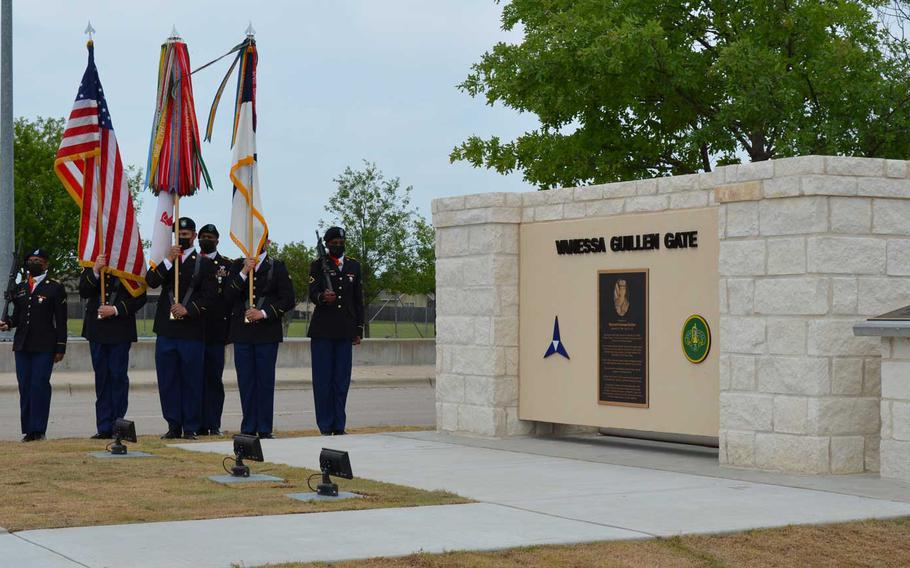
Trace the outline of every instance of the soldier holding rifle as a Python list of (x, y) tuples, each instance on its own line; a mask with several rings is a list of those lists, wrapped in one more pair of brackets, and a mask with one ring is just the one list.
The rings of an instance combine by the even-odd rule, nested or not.
[(310, 265), (309, 286), (309, 298), (316, 305), (308, 333), (311, 340), (311, 348), (313, 388), (317, 424), (322, 435), (342, 435), (346, 433), (346, 400), (351, 380), (353, 346), (360, 344), (364, 328), (364, 312), (361, 267), (358, 261), (345, 255), (345, 230), (339, 227), (331, 227), (326, 232), (322, 241), (316, 241), (320, 257)]
[(13, 314), (8, 317), (6, 311), (1, 315), (0, 332), (16, 328), (13, 344), (20, 401), (20, 413), (23, 442), (43, 440), (46, 434), (51, 398), (50, 380), (54, 364), (62, 361), (66, 349), (67, 333), (66, 293), (63, 285), (48, 277), (48, 253), (40, 247), (27, 254), (26, 263), (27, 278), (7, 291), (7, 301), (13, 304)]

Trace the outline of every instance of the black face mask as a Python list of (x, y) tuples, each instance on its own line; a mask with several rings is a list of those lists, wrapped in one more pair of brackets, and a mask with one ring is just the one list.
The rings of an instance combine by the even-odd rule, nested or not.
[(340, 258), (344, 255), (345, 249), (345, 245), (329, 245), (328, 250), (330, 255), (335, 258)]
[(192, 240), (193, 239), (187, 238), (179, 238), (179, 244), (184, 251), (185, 251), (191, 248)]
[(209, 240), (200, 240), (199, 243), (200, 248), (203, 253), (208, 254), (214, 253), (216, 249), (216, 245), (215, 241)]
[(39, 276), (44, 273), (45, 270), (42, 264), (38, 262), (30, 262), (26, 264), (26, 268), (29, 274), (33, 277)]

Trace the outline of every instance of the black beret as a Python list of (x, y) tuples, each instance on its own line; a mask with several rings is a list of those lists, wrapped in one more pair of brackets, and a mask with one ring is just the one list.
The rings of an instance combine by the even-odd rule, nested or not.
[(175, 230), (187, 230), (196, 231), (196, 225), (193, 219), (188, 217), (180, 217), (179, 224), (175, 224)]
[(216, 238), (220, 236), (218, 231), (214, 224), (207, 224), (201, 227), (198, 232), (200, 235), (204, 233), (213, 234)]
[(27, 253), (25, 257), (27, 259), (33, 257), (38, 257), (48, 261), (49, 256), (46, 250), (41, 248), (36, 248)]
[(336, 238), (346, 239), (346, 234), (344, 229), (339, 227), (333, 226), (326, 230), (324, 237), (324, 241), (328, 242)]

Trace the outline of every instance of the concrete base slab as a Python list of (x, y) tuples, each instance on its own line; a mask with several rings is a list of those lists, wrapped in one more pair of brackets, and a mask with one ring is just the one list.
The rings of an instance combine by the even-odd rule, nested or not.
[(233, 565), (250, 566), (297, 561), (338, 561), (343, 559), (406, 555), (423, 551), (435, 553), (459, 550), (489, 550), (532, 545), (643, 538), (640, 533), (553, 517), (496, 505), (474, 504), (401, 508), (158, 523), (29, 531), (20, 534), (29, 540), (65, 554), (86, 566), (112, 566), (136, 568), (221, 568)]
[(237, 477), (229, 475), (223, 475), (209, 476), (208, 479), (223, 484), (238, 484), (252, 482), (284, 482), (285, 480), (281, 478), (264, 474), (252, 474), (247, 477)]
[(309, 502), (312, 501), (336, 501), (354, 498), (361, 498), (362, 495), (350, 492), (339, 491), (338, 496), (326, 496), (320, 495), (314, 492), (294, 493), (285, 496), (299, 501)]
[[(839, 493), (823, 487), (813, 490), (640, 467), (617, 465), (584, 459), (582, 448), (575, 448), (579, 453), (572, 459), (542, 454), (552, 440), (524, 439), (525, 451), (462, 444), (454, 437), (442, 442), (432, 433), (357, 435), (332, 438), (330, 448), (348, 451), (355, 476), (432, 490), (445, 490), (473, 499), (586, 522), (612, 526), (656, 536), (734, 531), (755, 528), (910, 515), (910, 503)], [(327, 443), (321, 438), (271, 440), (268, 461), (303, 467), (317, 463), (320, 450)], [(188, 450), (224, 453), (228, 446), (218, 443), (181, 446)], [(592, 446), (589, 450), (603, 452), (603, 447)], [(539, 454), (526, 451), (537, 448)]]
[(152, 454), (139, 451), (130, 451), (126, 454), (120, 455), (116, 455), (106, 451), (101, 451), (99, 452), (95, 452), (88, 454), (92, 457), (100, 459), (120, 459), (137, 458), (152, 457)]
[(24, 540), (16, 535), (8, 534), (0, 534), (0, 558), (3, 566), (35, 568), (79, 568), (85, 566), (52, 551)]

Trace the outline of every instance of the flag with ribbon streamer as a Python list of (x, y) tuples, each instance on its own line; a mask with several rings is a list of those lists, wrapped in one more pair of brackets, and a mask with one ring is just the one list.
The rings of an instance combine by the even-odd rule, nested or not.
[(246, 40), (231, 49), (227, 54), (238, 52), (217, 91), (209, 115), (206, 132), (206, 140), (210, 141), (215, 115), (221, 96), (233, 70), (239, 63), (238, 80), (235, 101), (232, 136), (233, 159), (230, 174), (233, 187), (230, 237), (246, 257), (257, 257), (263, 249), (268, 231), (268, 226), (262, 211), (258, 173), (256, 142), (257, 117), (256, 112), (256, 73), (258, 58), (255, 40), (250, 26)]
[(186, 44), (174, 30), (171, 37), (162, 45), (159, 64), (157, 97), (148, 155), (146, 185), (158, 197), (158, 201), (150, 255), (150, 260), (153, 266), (163, 259), (173, 240), (173, 225), (179, 214), (179, 198), (194, 195), (203, 181), (210, 190), (212, 185), (202, 157), (199, 133), (195, 110), (189, 56)]

